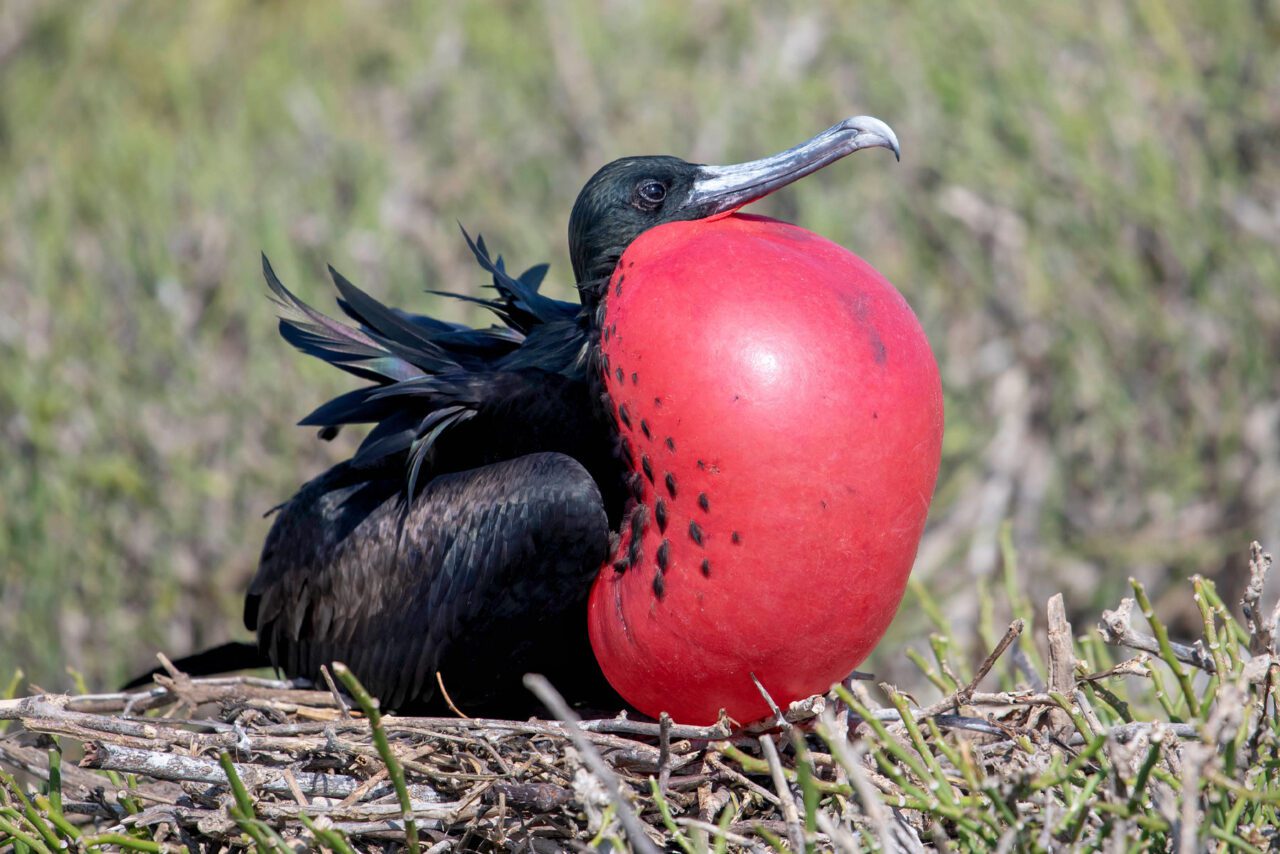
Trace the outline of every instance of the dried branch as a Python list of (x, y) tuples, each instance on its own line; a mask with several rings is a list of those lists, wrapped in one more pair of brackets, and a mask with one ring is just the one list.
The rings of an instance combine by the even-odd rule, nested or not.
[(821, 727), (824, 737), (831, 746), (834, 756), (846, 773), (861, 805), (864, 814), (874, 830), (883, 852), (893, 851), (892, 836), (887, 809), (871, 786), (864, 763), (868, 748), (863, 744), (849, 745), (846, 731), (837, 726), (834, 714), (827, 713), (822, 717)]
[[(694, 852), (712, 837), (717, 850), (764, 851), (761, 844), (853, 851), (875, 839), (884, 850), (922, 850), (921, 839), (983, 851), (1027, 841), (1012, 825), (1033, 826), (1064, 842), (1096, 841), (1101, 819), (1092, 810), (1094, 794), (1106, 791), (1116, 839), (1149, 833), (1190, 846), (1218, 841), (1264, 847), (1275, 836), (1249, 837), (1212, 823), (1214, 796), (1257, 804), (1232, 814), (1258, 828), (1275, 822), (1276, 795), (1236, 783), (1222, 758), (1233, 741), (1238, 772), (1270, 754), (1277, 733), (1271, 702), (1280, 668), (1271, 654), (1249, 654), (1253, 633), (1225, 612), (1211, 585), (1196, 584), (1210, 648), (1172, 644), (1153, 613), (1147, 618), (1158, 634), (1147, 642), (1127, 626), (1131, 601), (1103, 621), (1116, 635), (1153, 649), (1114, 666), (1089, 643), (1077, 648), (1095, 672), (1080, 676), (1062, 600), (1050, 601), (1047, 684), (1017, 654), (1024, 623), (1015, 620), (966, 685), (938, 680), (955, 690), (933, 706), (914, 708), (890, 686), (895, 708), (879, 708), (867, 691), (836, 690), (866, 726), (854, 747), (842, 707), (812, 696), (747, 727), (724, 719), (709, 727), (616, 718), (580, 723), (543, 682), (540, 697), (564, 719), (520, 721), (384, 716), (366, 701), (364, 712), (343, 710), (346, 695), (301, 683), (247, 678), (200, 680), (171, 669), (150, 691), (73, 697), (45, 695), (0, 702), (0, 720), (21, 723), (25, 731), (0, 741), (0, 761), (48, 781), (44, 792), (24, 796), (12, 777), (0, 775), (5, 807), (0, 835), (40, 850), (63, 838), (73, 845), (114, 844), (152, 852), (178, 840), (225, 848), (250, 837), (265, 848), (301, 842), (344, 852), (406, 841), (411, 823), (432, 835), (422, 843), (428, 854), (459, 843), (475, 848), (542, 851), (580, 849), (589, 841), (653, 852), (656, 838)], [(1178, 680), (1191, 714), (1185, 714), (1148, 660), (1155, 650), (1167, 664), (1216, 664), (1219, 679)], [(52, 751), (20, 744), (38, 733), (78, 741), (87, 748), (82, 766), (49, 772)], [(978, 692), (980, 683), (1009, 651), (1030, 689)], [(1148, 677), (1154, 693), (1121, 700), (1104, 680), (1133, 675)], [(1153, 695), (1167, 712), (1162, 721), (1132, 721), (1132, 715), (1150, 716)], [(1042, 724), (1059, 709), (1071, 722), (1056, 734)], [(793, 749), (780, 749), (771, 733), (781, 728), (794, 737)], [(815, 729), (831, 750), (822, 754), (800, 731)], [(1261, 593), (1251, 589), (1245, 611), (1261, 615)], [(392, 758), (403, 771), (403, 801), (389, 770)], [(1013, 799), (1002, 780), (1024, 780)], [(1261, 587), (1262, 559), (1255, 553), (1255, 587)]]
[[(1049, 670), (1048, 691), (1069, 695), (1075, 690), (1075, 660), (1071, 628), (1066, 616), (1063, 596), (1059, 592), (1049, 599), (1047, 605), (1047, 631), (1049, 655)], [(1052, 728), (1061, 737), (1071, 730), (1072, 723), (1068, 714), (1059, 707), (1051, 707), (1048, 713)]]
[(1013, 621), (1002, 638), (984, 660), (969, 683), (962, 688), (919, 712), (916, 719), (938, 716), (946, 712), (959, 709), (962, 705), (973, 704), (979, 695), (975, 694), (976, 687), (989, 672), (996, 662), (1025, 628), (1025, 621), (1019, 618)]
[[(143, 750), (102, 741), (86, 742), (81, 768), (135, 774), (173, 782), (189, 782), (223, 786), (230, 784), (218, 761), (151, 750)], [(307, 796), (341, 799), (351, 795), (363, 782), (350, 776), (316, 772), (293, 771), (292, 776), (299, 790)], [(284, 770), (243, 763), (235, 763), (235, 771), (248, 786), (281, 796), (292, 796), (292, 788)], [(448, 804), (448, 799), (436, 789), (421, 784), (408, 787), (414, 802), (437, 805)], [(394, 792), (389, 783), (369, 793), (374, 799)]]
[(1272, 555), (1263, 551), (1259, 543), (1255, 541), (1250, 543), (1250, 579), (1242, 598), (1241, 605), (1250, 637), (1250, 652), (1254, 655), (1262, 655), (1274, 651), (1280, 655), (1280, 649), (1274, 649), (1276, 634), (1280, 629), (1280, 602), (1277, 602), (1275, 611), (1268, 620), (1264, 618), (1261, 603), (1268, 573), (1272, 564)]
[[(785, 776), (776, 747), (769, 735), (762, 735), (759, 740), (781, 807), (789, 839), (793, 851), (802, 851), (806, 849), (804, 832), (800, 822), (795, 799), (787, 785)], [(757, 681), (757, 687), (761, 684)]]
[(545, 678), (536, 674), (528, 674), (524, 680), (525, 684), (538, 698), (566, 727), (568, 733), (583, 760), (606, 788), (632, 845), (643, 854), (658, 854), (658, 849), (645, 833), (642, 826), (628, 802), (623, 799), (618, 779), (603, 760), (579, 727), (579, 719)]
[[(1125, 597), (1117, 609), (1104, 611), (1098, 626), (1098, 631), (1106, 643), (1138, 650), (1159, 656), (1161, 652), (1159, 640), (1154, 636), (1133, 630), (1130, 625), (1132, 611), (1136, 600)], [(1216, 666), (1210, 654), (1200, 645), (1186, 645), (1169, 640), (1169, 646), (1178, 661), (1198, 668), (1208, 673), (1216, 673)]]

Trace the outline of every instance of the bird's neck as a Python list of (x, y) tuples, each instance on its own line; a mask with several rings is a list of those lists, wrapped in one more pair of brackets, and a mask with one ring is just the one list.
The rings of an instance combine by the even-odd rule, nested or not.
[(603, 305), (613, 268), (611, 267), (597, 275), (593, 275), (579, 280), (576, 285), (579, 293), (580, 300), (584, 307), (588, 309), (592, 316), (596, 314), (595, 309)]

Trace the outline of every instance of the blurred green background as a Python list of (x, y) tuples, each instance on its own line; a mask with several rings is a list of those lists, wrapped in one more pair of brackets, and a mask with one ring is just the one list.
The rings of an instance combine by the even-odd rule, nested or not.
[[(426, 287), (475, 292), (485, 279), (468, 259), (456, 222), (482, 233), (518, 267), (549, 259), (558, 296), (570, 293), (564, 226), (575, 192), (598, 165), (623, 154), (670, 153), (705, 162), (731, 162), (777, 151), (854, 112), (880, 116), (898, 131), (903, 161), (864, 153), (757, 206), (835, 239), (869, 259), (904, 291), (928, 330), (943, 371), (949, 414), (943, 472), (916, 576), (961, 624), (976, 618), (978, 591), (998, 566), (1000, 526), (1008, 519), (1032, 599), (1062, 590), (1078, 616), (1115, 601), (1131, 573), (1156, 585), (1199, 571), (1236, 590), (1249, 538), (1280, 545), (1280, 3), (1250, 2), (923, 3), (911, 0), (752, 6), (728, 2), (285, 3), (220, 0), (196, 3), (4, 0), (0, 17), (0, 662), (50, 689), (68, 686), (70, 665), (100, 688), (149, 665), (157, 647), (176, 655), (243, 634), (238, 609), (274, 504), (353, 447), (354, 435), (328, 446), (292, 422), (352, 382), (279, 341), (258, 268), (261, 249), (300, 296), (331, 309), (325, 261), (395, 305), (480, 321), (462, 306), (423, 295)], [(901, 638), (919, 630), (921, 609), (905, 606), (893, 632)], [(867, 667), (893, 669), (891, 643)]]

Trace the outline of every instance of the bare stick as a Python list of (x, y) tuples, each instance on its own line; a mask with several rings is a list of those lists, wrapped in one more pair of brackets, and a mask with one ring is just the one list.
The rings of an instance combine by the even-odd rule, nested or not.
[[(361, 804), (345, 807), (340, 805), (328, 806), (302, 805), (290, 802), (275, 803), (259, 801), (254, 808), (259, 817), (275, 820), (296, 820), (303, 816), (311, 818), (325, 817), (334, 822), (390, 822), (386, 829), (399, 830), (399, 807), (398, 803), (378, 804)], [(225, 818), (219, 811), (188, 806), (158, 805), (127, 819), (128, 825), (143, 826), (169, 821), (187, 826), (200, 826), (202, 831), (210, 821), (217, 823)], [(450, 805), (415, 803), (415, 816), (428, 821), (454, 821), (456, 816)], [(230, 831), (230, 827), (224, 825), (223, 832)]]
[[(180, 695), (173, 678), (156, 673), (156, 686), (141, 692), (118, 692), (75, 696), (68, 699), (68, 708), (76, 711), (98, 713), (120, 712), (128, 709), (139, 712), (171, 704), (180, 700), (193, 700), (200, 704), (254, 698), (319, 708), (334, 708), (334, 701), (328, 692), (311, 690), (308, 680), (274, 680), (244, 676), (201, 678), (190, 678), (190, 692)], [(3, 701), (0, 701), (0, 720), (4, 717)]]
[(1025, 622), (1019, 618), (1011, 623), (1005, 634), (980, 665), (973, 678), (966, 686), (934, 704), (919, 711), (916, 715), (917, 719), (934, 716), (954, 710), (958, 710), (960, 706), (974, 703), (976, 687), (989, 672), (995, 663), (1024, 630)]
[(1012, 647), (1011, 659), (1017, 671), (1025, 677), (1032, 689), (1038, 692), (1043, 692), (1047, 690), (1044, 679), (1036, 670), (1021, 643), (1015, 643)]
[(1005, 634), (984, 660), (976, 672), (973, 678), (962, 693), (962, 697), (967, 698), (972, 695), (981, 681), (989, 672), (995, 663), (1021, 634), (1025, 627), (1024, 621), (1020, 618), (1014, 620), (1007, 629)]
[(883, 852), (895, 851), (887, 811), (877, 792), (873, 789), (862, 763), (867, 751), (865, 744), (860, 742), (857, 746), (851, 747), (848, 742), (847, 731), (839, 727), (833, 714), (825, 713), (822, 719), (823, 735), (830, 746), (837, 761), (846, 772), (862, 807), (862, 811), (876, 833)]
[[(1098, 625), (1098, 630), (1104, 641), (1109, 644), (1131, 648), (1150, 653), (1157, 656), (1161, 654), (1160, 644), (1156, 637), (1133, 630), (1130, 625), (1131, 614), (1135, 601), (1130, 598), (1124, 598), (1117, 609), (1104, 611), (1102, 618)], [(1209, 673), (1216, 673), (1216, 666), (1210, 654), (1202, 648), (1169, 641), (1169, 646), (1178, 661), (1196, 667)]]
[(751, 839), (721, 828), (711, 823), (692, 818), (676, 818), (676, 822), (679, 826), (693, 828), (706, 832), (709, 836), (722, 838), (728, 842), (737, 845), (753, 850), (758, 850), (758, 847)]
[(659, 745), (660, 752), (659, 759), (659, 791), (664, 797), (667, 793), (667, 787), (670, 776), (670, 733), (672, 722), (670, 715), (664, 711), (660, 715), (659, 722), (660, 726)]
[(760, 740), (761, 747), (769, 767), (772, 779), (780, 800), (781, 810), (785, 821), (793, 851), (800, 852), (806, 850), (804, 832), (800, 822), (795, 800), (787, 786), (783, 769), (777, 749), (769, 735), (761, 735)]
[(436, 671), (435, 676), (439, 688), (448, 708), (456, 714), (459, 718), (468, 719), (469, 716), (460, 711), (452, 699), (445, 685), (441, 671)]
[[(634, 721), (624, 718), (613, 718), (597, 720), (582, 721), (579, 726), (582, 731), (592, 733), (613, 733), (627, 735), (659, 736), (661, 731), (660, 724), (638, 721)], [(669, 733), (670, 737), (678, 739), (703, 740), (715, 741), (730, 738), (733, 733), (728, 727), (718, 723), (711, 726), (692, 726), (672, 723)]]
[[(1268, 621), (1263, 616), (1261, 601), (1267, 576), (1272, 562), (1272, 555), (1263, 551), (1259, 543), (1255, 541), (1250, 544), (1250, 580), (1242, 597), (1241, 606), (1250, 635), (1250, 653), (1254, 655), (1266, 654), (1271, 651), (1274, 640), (1274, 633), (1277, 629), (1275, 617)], [(1276, 615), (1280, 615), (1280, 603), (1278, 603)]]
[[(1048, 691), (1070, 696), (1075, 686), (1075, 658), (1072, 643), (1071, 627), (1066, 617), (1063, 594), (1057, 593), (1047, 601), (1047, 629), (1049, 652), (1049, 672)], [(1059, 707), (1051, 707), (1048, 713), (1051, 729), (1060, 736), (1072, 727), (1070, 716)]]
[[(174, 782), (192, 782), (224, 786), (229, 784), (218, 762), (200, 758), (133, 748), (102, 742), (90, 742), (85, 745), (85, 754), (81, 767), (136, 774)], [(354, 777), (316, 772), (295, 771), (293, 777), (299, 791), (313, 797), (346, 798), (364, 782)], [(247, 784), (281, 796), (292, 797), (294, 792), (282, 769), (276, 769), (236, 762), (235, 770)], [(414, 801), (438, 804), (449, 803), (448, 799), (433, 788), (423, 785), (409, 785), (409, 794)], [(391, 793), (391, 785), (385, 785), (379, 795)]]
[(332, 677), (328, 665), (322, 664), (320, 668), (322, 676), (335, 702), (340, 709), (343, 719), (350, 719), (351, 717), (348, 707)]
[(844, 854), (860, 854), (862, 848), (858, 843), (858, 839), (851, 832), (840, 826), (827, 810), (819, 809), (815, 815), (817, 827), (829, 838), (836, 848)]
[(778, 805), (782, 804), (776, 794), (754, 782), (738, 771), (723, 763), (718, 755), (713, 754), (709, 756), (708, 762), (716, 771), (757, 794), (764, 800)]
[(403, 769), (398, 757), (391, 748), (382, 725), (378, 701), (369, 694), (352, 671), (343, 663), (334, 661), (333, 668), (335, 673), (361, 707), (369, 723), (373, 741), (393, 783), (400, 803), (408, 847), (410, 854), (419, 854), (420, 849), (417, 828), (414, 820), (411, 799), (404, 777)]
[(786, 728), (787, 721), (779, 707), (760, 680), (751, 672), (750, 677), (770, 709), (779, 728)]
[[(47, 751), (39, 748), (21, 745), (13, 739), (0, 739), (0, 762), (12, 767), (21, 769), (38, 779), (47, 781), (49, 777), (49, 763)], [(95, 788), (104, 785), (102, 777), (69, 764), (64, 764), (61, 773), (64, 787), (85, 792), (92, 792)]]
[(659, 854), (658, 849), (644, 831), (643, 827), (628, 802), (623, 798), (619, 781), (581, 730), (578, 717), (568, 706), (559, 694), (544, 677), (538, 674), (527, 674), (524, 678), (524, 684), (565, 726), (566, 731), (584, 761), (605, 787), (609, 794), (628, 838), (635, 849), (643, 854)]
[(1201, 814), (1200, 801), (1200, 779), (1205, 767), (1212, 755), (1213, 748), (1205, 745), (1196, 745), (1184, 752), (1180, 817), (1181, 827), (1178, 840), (1178, 854), (1193, 854), (1199, 849), (1198, 838)]

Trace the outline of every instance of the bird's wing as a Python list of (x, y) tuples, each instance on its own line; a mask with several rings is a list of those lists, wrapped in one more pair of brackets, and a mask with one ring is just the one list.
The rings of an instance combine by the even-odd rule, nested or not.
[(430, 292), (479, 304), (493, 312), (506, 325), (474, 328), (388, 307), (353, 284), (331, 266), (328, 271), (339, 293), (338, 306), (359, 327), (353, 327), (327, 317), (298, 298), (281, 283), (264, 254), (263, 270), (271, 295), (281, 309), (280, 331), (283, 337), (299, 349), (351, 373), (383, 385), (425, 375), (458, 370), (481, 371), (491, 368), (522, 346), (530, 333), (547, 324), (575, 326), (582, 310), (581, 305), (544, 296), (538, 292), (549, 265), (535, 265), (516, 277), (507, 272), (502, 257), (492, 258), (482, 236), (473, 240), (464, 228), (463, 235), (479, 266), (490, 274), (497, 296), (491, 299), (472, 297), (445, 291)]
[(315, 677), (321, 664), (343, 660), (388, 707), (421, 706), (433, 697), (437, 670), (456, 701), (472, 709), (525, 698), (518, 681), (526, 668), (578, 658), (573, 667), (595, 669), (590, 659), (584, 607), (591, 580), (608, 554), (608, 523), (598, 487), (580, 464), (562, 454), (540, 453), (433, 478), (413, 501), (401, 536), (398, 480), (357, 477), (344, 464), (309, 483), (283, 507), (268, 537), (246, 603), (246, 624), (258, 632), (260, 648), (288, 674)]
[(300, 424), (321, 427), (321, 437), (332, 438), (344, 424), (375, 424), (354, 459), (358, 466), (380, 465), (390, 458), (406, 455), (411, 488), (443, 432), (474, 417), (488, 400), (510, 396), (513, 386), (537, 374), (558, 373), (572, 380), (583, 380), (583, 349), (586, 339), (580, 307), (543, 297), (536, 292), (546, 265), (535, 266), (515, 280), (505, 273), (501, 258), (492, 261), (482, 240), (467, 239), (481, 265), (492, 274), (500, 299), (482, 301), (507, 322), (509, 326), (474, 329), (428, 317), (411, 315), (385, 306), (330, 268), (342, 309), (359, 327), (332, 319), (300, 300), (282, 284), (264, 255), (263, 270), (270, 291), (281, 309), (280, 334), (302, 351), (374, 383), (336, 397), (306, 416)]
[(354, 327), (333, 319), (302, 301), (282, 284), (264, 254), (262, 270), (272, 297), (281, 310), (279, 328), (282, 336), (301, 351), (355, 375), (382, 385), (445, 371), (477, 369), (519, 347), (523, 334), (498, 327), (476, 330), (426, 317), (412, 315), (387, 307), (355, 286), (333, 268), (329, 270), (340, 296), (339, 305), (360, 327)]
[(516, 278), (508, 274), (502, 257), (492, 258), (483, 238), (480, 234), (473, 240), (466, 230), (462, 229), (463, 235), (478, 264), (492, 276), (492, 286), (499, 294), (493, 299), (477, 298), (444, 291), (432, 291), (432, 293), (483, 305), (496, 315), (511, 329), (527, 334), (542, 325), (560, 322), (575, 322), (583, 307), (578, 303), (557, 300), (538, 293), (539, 289), (549, 267), (545, 264), (534, 265)]

